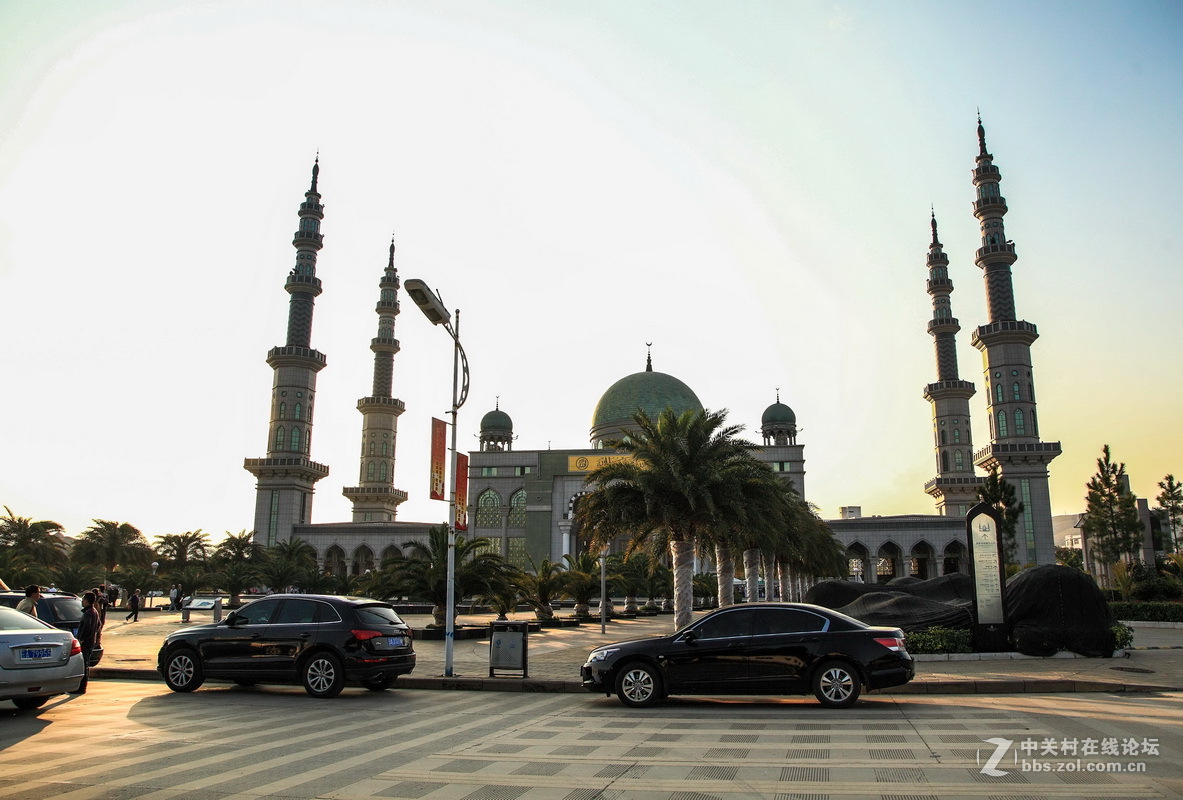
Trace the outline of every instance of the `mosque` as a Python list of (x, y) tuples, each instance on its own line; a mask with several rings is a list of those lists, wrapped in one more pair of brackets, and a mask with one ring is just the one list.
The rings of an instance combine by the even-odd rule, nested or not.
[[(970, 424), (975, 385), (959, 377), (954, 338), (961, 328), (950, 307), (953, 285), (933, 214), (926, 262), (933, 317), (926, 327), (935, 344), (937, 376), (922, 392), (932, 409), (935, 475), (923, 488), (936, 501), (936, 514), (863, 517), (857, 507), (842, 508), (840, 518), (826, 521), (850, 558), (851, 574), (868, 581), (911, 575), (924, 578), (966, 570), (965, 517), (984, 473), (995, 469), (1015, 487), (1025, 507), (1016, 537), (1020, 563), (1055, 563), (1047, 465), (1061, 452), (1059, 443), (1039, 440), (1031, 348), (1038, 335), (1035, 324), (1016, 318), (1011, 269), (1017, 258), (1014, 242), (1006, 238), (1002, 219), (1009, 208), (999, 189), (1001, 174), (986, 146), (985, 133), (979, 117), (973, 210), (983, 238), (974, 258), (985, 279), (989, 321), (973, 330), (970, 341), (982, 354), (990, 443), (974, 451)], [(264, 546), (298, 537), (316, 549), (321, 566), (334, 574), (362, 574), (410, 540), (424, 540), (432, 524), (396, 520), (398, 506), (408, 495), (393, 486), (398, 421), (406, 406), (393, 396), (393, 361), (400, 348), (394, 332), (400, 286), (392, 245), (379, 285), (372, 387), (356, 406), (362, 417), (358, 484), (342, 490), (354, 507), (350, 522), (312, 523), (311, 514), (315, 483), (328, 474), (328, 467), (311, 460), (316, 378), (327, 359), (310, 345), (313, 307), (322, 285), (315, 273), (323, 217), (317, 163), (299, 213), (295, 264), (284, 282), (290, 302), (286, 343), (269, 350), (267, 362), (274, 372), (266, 456), (246, 459), (243, 466), (257, 478), (254, 536)], [(513, 563), (524, 566), (529, 558), (558, 560), (577, 549), (578, 535), (572, 520), (572, 503), (587, 490), (585, 475), (615, 454), (604, 444), (627, 431), (638, 408), (654, 417), (668, 406), (676, 412), (703, 408), (694, 391), (676, 377), (654, 370), (650, 353), (643, 370), (624, 376), (605, 391), (593, 411), (587, 448), (514, 450), (514, 422), (499, 406), (483, 415), (478, 451), (468, 454), (468, 534), (490, 538)], [(794, 411), (777, 396), (761, 417), (759, 456), (808, 500), (804, 452)]]

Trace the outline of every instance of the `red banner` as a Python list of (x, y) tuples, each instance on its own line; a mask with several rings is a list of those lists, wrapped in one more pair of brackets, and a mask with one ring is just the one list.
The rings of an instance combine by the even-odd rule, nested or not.
[(454, 484), (456, 496), (455, 527), (456, 531), (467, 531), (468, 472), (469, 460), (467, 454), (457, 453), (456, 475), (454, 477)]
[(437, 500), (445, 500), (446, 450), (446, 422), (432, 417), (430, 481), (430, 499)]

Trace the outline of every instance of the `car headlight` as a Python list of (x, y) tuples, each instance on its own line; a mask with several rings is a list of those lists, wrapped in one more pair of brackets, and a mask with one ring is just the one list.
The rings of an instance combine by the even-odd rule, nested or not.
[(612, 655), (618, 652), (619, 648), (605, 648), (595, 650), (590, 654), (588, 659), (589, 663), (594, 662), (604, 661)]

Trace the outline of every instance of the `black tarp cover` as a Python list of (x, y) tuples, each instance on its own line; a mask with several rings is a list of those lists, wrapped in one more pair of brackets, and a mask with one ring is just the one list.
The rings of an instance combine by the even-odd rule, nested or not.
[(1051, 656), (1061, 649), (1092, 657), (1110, 657), (1116, 642), (1111, 628), (1115, 623), (1106, 601), (1093, 579), (1079, 570), (1059, 565), (1044, 565), (1030, 568), (1018, 573), (1007, 582), (1005, 602), (1011, 633), (1011, 642), (1018, 652), (1034, 656)]
[(972, 624), (972, 615), (969, 605), (940, 602), (913, 595), (893, 592), (872, 592), (863, 595), (853, 602), (837, 610), (868, 624), (901, 628), (907, 633), (924, 631), (934, 627), (942, 627), (952, 629), (968, 629)]

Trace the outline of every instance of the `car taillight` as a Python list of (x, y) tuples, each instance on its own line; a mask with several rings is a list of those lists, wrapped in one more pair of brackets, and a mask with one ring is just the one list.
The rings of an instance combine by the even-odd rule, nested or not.
[(881, 645), (893, 651), (899, 651), (904, 649), (905, 640), (903, 638), (891, 637), (876, 637), (875, 641)]
[(72, 639), (71, 649), (70, 652), (70, 656), (77, 655), (82, 653), (82, 649), (80, 644), (77, 639)]
[(351, 631), (351, 633), (358, 641), (366, 641), (383, 635), (380, 631), (356, 629)]

